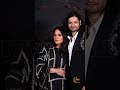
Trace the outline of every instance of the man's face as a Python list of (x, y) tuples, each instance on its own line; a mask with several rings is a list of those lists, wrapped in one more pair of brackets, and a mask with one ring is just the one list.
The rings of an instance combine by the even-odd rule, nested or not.
[(85, 0), (86, 9), (88, 13), (95, 13), (100, 12), (105, 8), (107, 1), (108, 0)]
[(73, 16), (74, 17), (70, 17), (68, 20), (68, 27), (71, 31), (72, 32), (77, 32), (78, 31), (80, 27), (80, 23), (81, 23), (77, 17)]

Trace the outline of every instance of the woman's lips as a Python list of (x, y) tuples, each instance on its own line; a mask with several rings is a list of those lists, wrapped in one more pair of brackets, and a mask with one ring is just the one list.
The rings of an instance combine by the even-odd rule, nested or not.
[(60, 40), (55, 40), (57, 42)]

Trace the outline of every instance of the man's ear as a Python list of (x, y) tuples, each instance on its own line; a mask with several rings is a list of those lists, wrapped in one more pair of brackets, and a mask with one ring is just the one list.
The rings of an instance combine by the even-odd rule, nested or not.
[(80, 26), (81, 24), (81, 19), (80, 21)]

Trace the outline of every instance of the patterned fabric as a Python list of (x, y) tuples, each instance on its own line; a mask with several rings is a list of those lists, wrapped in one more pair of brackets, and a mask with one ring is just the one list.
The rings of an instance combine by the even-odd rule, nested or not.
[(48, 72), (49, 70), (47, 62), (48, 61), (48, 57), (46, 47), (45, 49), (45, 46), (41, 52), (40, 51), (37, 59), (36, 71), (36, 75), (38, 82), (37, 80), (38, 84), (39, 90), (48, 90), (49, 89), (48, 78)]
[[(56, 52), (55, 48), (49, 48), (48, 53), (45, 47), (43, 47), (43, 49), (39, 54), (39, 58), (38, 56), (37, 61), (36, 72), (37, 70), (36, 74), (38, 81), (39, 86), (41, 89), (39, 90), (49, 90), (47, 89), (53, 90), (54, 85), (53, 85), (54, 83), (52, 82), (54, 82), (58, 83), (55, 81), (63, 80), (60, 82), (62, 83), (58, 85), (60, 86), (61, 84), (61, 89), (59, 90), (63, 90), (64, 88), (64, 82), (65, 78), (56, 74), (52, 74), (54, 73), (50, 74), (49, 71), (49, 69), (53, 67), (54, 68), (64, 68), (65, 70), (65, 63), (63, 59), (64, 58), (58, 57), (56, 54), (59, 52)], [(58, 62), (56, 61), (57, 59), (58, 61)], [(42, 71), (42, 75), (41, 73)]]
[[(48, 70), (47, 66), (48, 67), (46, 63), (47, 59), (47, 52), (46, 48), (43, 48), (42, 46), (39, 46), (39, 49), (38, 47), (34, 48), (40, 50), (42, 48), (42, 51), (38, 53), (35, 49), (35, 52), (32, 52), (33, 55), (31, 55), (29, 51), (27, 55), (26, 52), (22, 50), (21, 50), (17, 60), (11, 63), (10, 71), (8, 73), (5, 79), (6, 90), (48, 90), (49, 85), (48, 85), (47, 81), (48, 83)], [(43, 45), (41, 43), (40, 43), (40, 45)], [(29, 53), (30, 55), (28, 55)]]
[[(21, 51), (19, 55), (18, 60), (13, 62), (11, 65), (11, 67), (12, 67), (10, 72), (8, 74), (5, 79), (6, 83), (6, 89), (9, 90), (29, 90), (30, 89), (29, 85), (31, 85), (32, 88), (34, 88), (33, 82), (30, 81), (31, 75), (33, 73), (29, 63), (29, 61), (24, 51), (21, 50)], [(35, 89), (31, 89), (33, 90)]]
[(120, 12), (114, 19), (113, 27), (114, 25), (113, 29), (112, 33), (111, 33), (109, 42), (110, 44), (110, 48), (114, 55), (117, 56), (119, 55), (120, 51), (120, 35), (119, 37), (120, 33)]

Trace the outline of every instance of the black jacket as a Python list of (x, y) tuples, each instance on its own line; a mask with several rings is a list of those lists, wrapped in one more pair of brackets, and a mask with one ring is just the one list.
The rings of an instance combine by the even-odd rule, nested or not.
[(113, 22), (117, 22), (115, 21), (114, 20), (114, 14), (113, 16), (111, 15), (105, 14), (105, 15), (101, 24), (98, 31), (93, 44), (91, 51), (89, 60), (88, 65), (86, 79), (86, 90), (116, 90), (117, 86), (118, 86), (116, 82), (120, 80), (119, 71), (118, 69), (120, 65), (120, 60), (119, 62), (118, 56), (115, 56), (111, 49), (110, 43), (113, 41), (109, 38), (111, 38), (111, 34), (113, 33), (113, 29), (114, 27)]
[(78, 33), (78, 35), (74, 44), (72, 52), (71, 61), (69, 69), (70, 73), (68, 77), (69, 77), (71, 84), (71, 85), (67, 86), (70, 88), (67, 90), (81, 90), (82, 86), (83, 86), (85, 70), (85, 65), (84, 67), (85, 63), (85, 59), (84, 44), (84, 37), (83, 32), (81, 29)]

